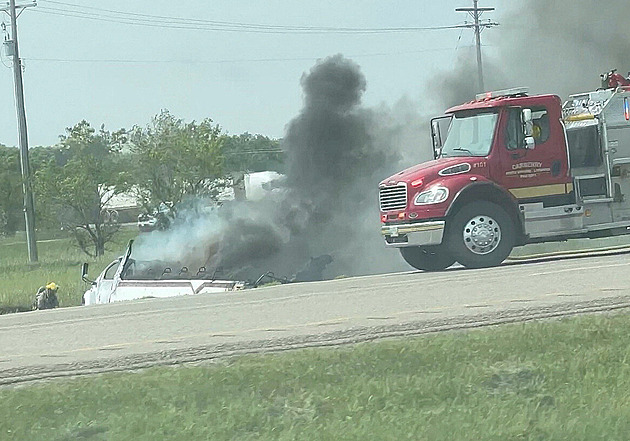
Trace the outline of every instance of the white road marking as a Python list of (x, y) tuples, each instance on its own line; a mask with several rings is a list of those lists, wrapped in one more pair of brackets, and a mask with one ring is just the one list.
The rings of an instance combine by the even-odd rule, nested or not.
[(630, 262), (625, 263), (615, 264), (583, 267), (570, 268), (552, 271), (529, 274), (531, 276), (554, 275), (560, 273), (579, 271), (591, 270), (603, 268), (619, 267), (624, 266), (630, 266)]

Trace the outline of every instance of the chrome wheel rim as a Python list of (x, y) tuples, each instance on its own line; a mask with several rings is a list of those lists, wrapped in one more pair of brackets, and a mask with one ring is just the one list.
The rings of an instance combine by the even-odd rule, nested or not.
[(463, 230), (463, 240), (468, 250), (477, 255), (485, 255), (490, 253), (498, 247), (501, 239), (501, 229), (499, 225), (494, 219), (489, 216), (484, 215), (480, 215), (474, 217), (467, 222)]

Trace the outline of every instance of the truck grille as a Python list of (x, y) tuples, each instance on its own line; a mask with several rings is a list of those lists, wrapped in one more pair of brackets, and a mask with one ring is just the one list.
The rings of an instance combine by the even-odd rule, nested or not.
[(380, 208), (382, 212), (397, 210), (402, 210), (406, 208), (407, 204), (407, 187), (405, 183), (400, 183), (394, 186), (381, 187), (379, 193)]

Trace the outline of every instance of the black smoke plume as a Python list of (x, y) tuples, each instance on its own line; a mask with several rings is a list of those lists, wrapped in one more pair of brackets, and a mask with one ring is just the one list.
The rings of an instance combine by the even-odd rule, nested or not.
[[(320, 61), (300, 79), (304, 97), (304, 105), (299, 115), (288, 123), (283, 143), (287, 156), (286, 180), (277, 184), (277, 189), (259, 202), (230, 202), (199, 225), (200, 235), (191, 234), (192, 223), (188, 222), (168, 233), (170, 244), (179, 240), (187, 243), (192, 236), (196, 243), (203, 243), (205, 252), (196, 256), (197, 262), (201, 257), (208, 268), (222, 267), (226, 277), (251, 280), (268, 271), (287, 278), (307, 274), (309, 279), (319, 271), (326, 279), (341, 275), (352, 275), (406, 269), (397, 254), (385, 249), (381, 238), (377, 198), (377, 183), (383, 178), (399, 169), (401, 156), (386, 134), (389, 130), (399, 133), (380, 112), (363, 108), (360, 101), (366, 88), (366, 80), (357, 64), (337, 54)], [(147, 254), (145, 244), (139, 244), (143, 257)], [(184, 252), (183, 260), (190, 259), (192, 254)], [(204, 222), (209, 224), (204, 231)]]

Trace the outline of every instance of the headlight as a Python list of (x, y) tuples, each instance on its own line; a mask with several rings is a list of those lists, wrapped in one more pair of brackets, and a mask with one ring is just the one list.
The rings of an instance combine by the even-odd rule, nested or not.
[(414, 205), (424, 205), (440, 203), (444, 201), (448, 198), (449, 192), (447, 187), (436, 186), (420, 193), (416, 196), (414, 201)]

